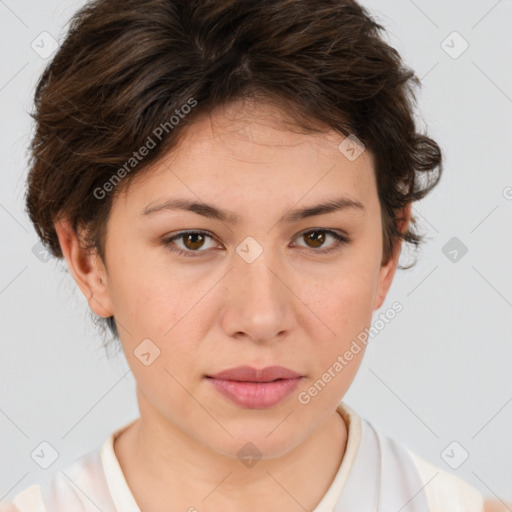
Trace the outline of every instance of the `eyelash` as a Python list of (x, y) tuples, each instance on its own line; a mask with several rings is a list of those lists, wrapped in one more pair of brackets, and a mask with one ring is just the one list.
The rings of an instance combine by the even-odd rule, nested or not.
[[(181, 256), (190, 257), (198, 257), (200, 252), (209, 252), (206, 250), (200, 250), (194, 251), (188, 250), (186, 251), (176, 247), (174, 244), (174, 240), (179, 239), (190, 234), (196, 234), (205, 235), (210, 238), (215, 239), (212, 235), (205, 231), (193, 230), (183, 231), (172, 237), (163, 240), (163, 245), (169, 250)], [(341, 246), (350, 242), (349, 238), (338, 233), (332, 230), (318, 228), (320, 229), (312, 229), (301, 233), (297, 238), (304, 236), (311, 233), (327, 233), (335, 238), (336, 242), (333, 246), (327, 249), (321, 249), (317, 250), (309, 248), (305, 249), (313, 254), (328, 254), (341, 248)]]

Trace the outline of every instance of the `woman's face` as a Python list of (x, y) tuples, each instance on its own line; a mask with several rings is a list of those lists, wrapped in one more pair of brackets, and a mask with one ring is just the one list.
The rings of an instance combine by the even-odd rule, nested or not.
[[(397, 260), (381, 268), (382, 247), (381, 214), (371, 156), (368, 150), (355, 159), (338, 148), (344, 137), (335, 133), (316, 135), (295, 133), (276, 121), (280, 112), (261, 104), (250, 112), (235, 114), (235, 106), (196, 122), (176, 149), (115, 199), (107, 227), (105, 288), (90, 305), (99, 315), (114, 314), (127, 360), (137, 383), (141, 417), (174, 426), (215, 451), (233, 456), (250, 440), (268, 459), (289, 451), (329, 419), (353, 380), (364, 355), (364, 345), (339, 371), (332, 370), (370, 323), (374, 309), (380, 307), (391, 282)], [(289, 394), (271, 406), (255, 391), (258, 400), (237, 402), (220, 392), (208, 375), (243, 365), (258, 369), (279, 364), (303, 376)], [(293, 215), (297, 210), (312, 213), (317, 205), (345, 200), (361, 203), (361, 207), (350, 206), (315, 215)], [(196, 208), (162, 208), (170, 200), (197, 204)], [(191, 237), (182, 233), (190, 230), (202, 232)], [(320, 379), (316, 393), (307, 391)], [(321, 377), (331, 369), (331, 378)]]

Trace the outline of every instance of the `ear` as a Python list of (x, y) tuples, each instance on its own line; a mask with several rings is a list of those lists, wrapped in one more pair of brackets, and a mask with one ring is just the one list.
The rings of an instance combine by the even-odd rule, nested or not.
[[(386, 264), (380, 267), (378, 283), (374, 306), (374, 310), (378, 309), (382, 306), (392, 282), (396, 269), (400, 255), (403, 240), (399, 239), (396, 243), (394, 252), (392, 256)], [(400, 232), (404, 232), (409, 224), (410, 220), (412, 203), (408, 203), (403, 210), (403, 217), (398, 222), (398, 228)]]
[(106, 268), (96, 252), (92, 254), (83, 247), (76, 233), (67, 219), (61, 219), (55, 223), (55, 227), (63, 254), (66, 260), (71, 273), (78, 286), (86, 298), (90, 307), (96, 315), (103, 317), (108, 317), (113, 316), (113, 310), (108, 287)]

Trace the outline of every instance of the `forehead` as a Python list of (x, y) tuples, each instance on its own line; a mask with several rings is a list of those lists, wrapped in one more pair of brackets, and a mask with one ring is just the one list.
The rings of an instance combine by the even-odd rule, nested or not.
[(255, 201), (260, 196), (265, 200), (273, 198), (281, 203), (286, 202), (286, 197), (295, 202), (305, 195), (305, 202), (311, 202), (317, 197), (324, 199), (327, 192), (345, 192), (361, 202), (369, 200), (375, 188), (375, 181), (372, 154), (366, 149), (355, 161), (350, 161), (338, 148), (347, 136), (328, 129), (322, 132), (306, 131), (295, 123), (283, 110), (266, 103), (237, 102), (198, 118), (186, 128), (177, 146), (130, 183), (121, 202), (139, 207), (142, 202), (158, 201), (171, 193), (178, 192), (192, 198), (209, 202), (214, 198), (219, 202), (234, 204), (244, 197), (249, 201)]
[(240, 100), (217, 109), (198, 119), (187, 131), (182, 144), (178, 147), (178, 151), (185, 146), (185, 151), (194, 151), (201, 152), (202, 148), (207, 148), (210, 153), (261, 164), (279, 157), (279, 153), (288, 156), (300, 153), (304, 158), (321, 157), (323, 153), (336, 152), (340, 141), (346, 137), (324, 126), (318, 132), (299, 125), (283, 108), (276, 107), (273, 103)]

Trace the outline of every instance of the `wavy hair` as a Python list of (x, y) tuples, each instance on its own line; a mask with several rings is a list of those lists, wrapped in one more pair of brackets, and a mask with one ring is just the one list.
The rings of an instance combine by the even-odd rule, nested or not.
[[(219, 0), (91, 0), (73, 16), (64, 41), (39, 78), (35, 92), (33, 118), (36, 126), (30, 146), (30, 166), (27, 180), (26, 209), (40, 239), (55, 258), (63, 258), (54, 223), (64, 215), (75, 230), (85, 227), (84, 243), (105, 261), (105, 230), (113, 198), (174, 146), (193, 121), (221, 106), (247, 97), (275, 103), (307, 131), (335, 130), (344, 135), (355, 135), (374, 155), (378, 193), (382, 214), (383, 246), (382, 263), (389, 260), (399, 238), (418, 247), (424, 237), (415, 231), (415, 217), (403, 232), (397, 226), (405, 206), (424, 197), (439, 181), (442, 169), (442, 154), (438, 144), (417, 128), (414, 117), (416, 103), (415, 88), (421, 84), (416, 74), (402, 62), (399, 53), (383, 39), (384, 28), (355, 0)], [(167, 126), (153, 149), (127, 173), (119, 172), (137, 149), (143, 146), (158, 126)], [(124, 175), (112, 193), (99, 200), (94, 191), (116, 176)], [(110, 330), (115, 339), (119, 337), (114, 318), (95, 318), (97, 325)], [(168, 120), (177, 116), (192, 97), (197, 104), (173, 126)]]

